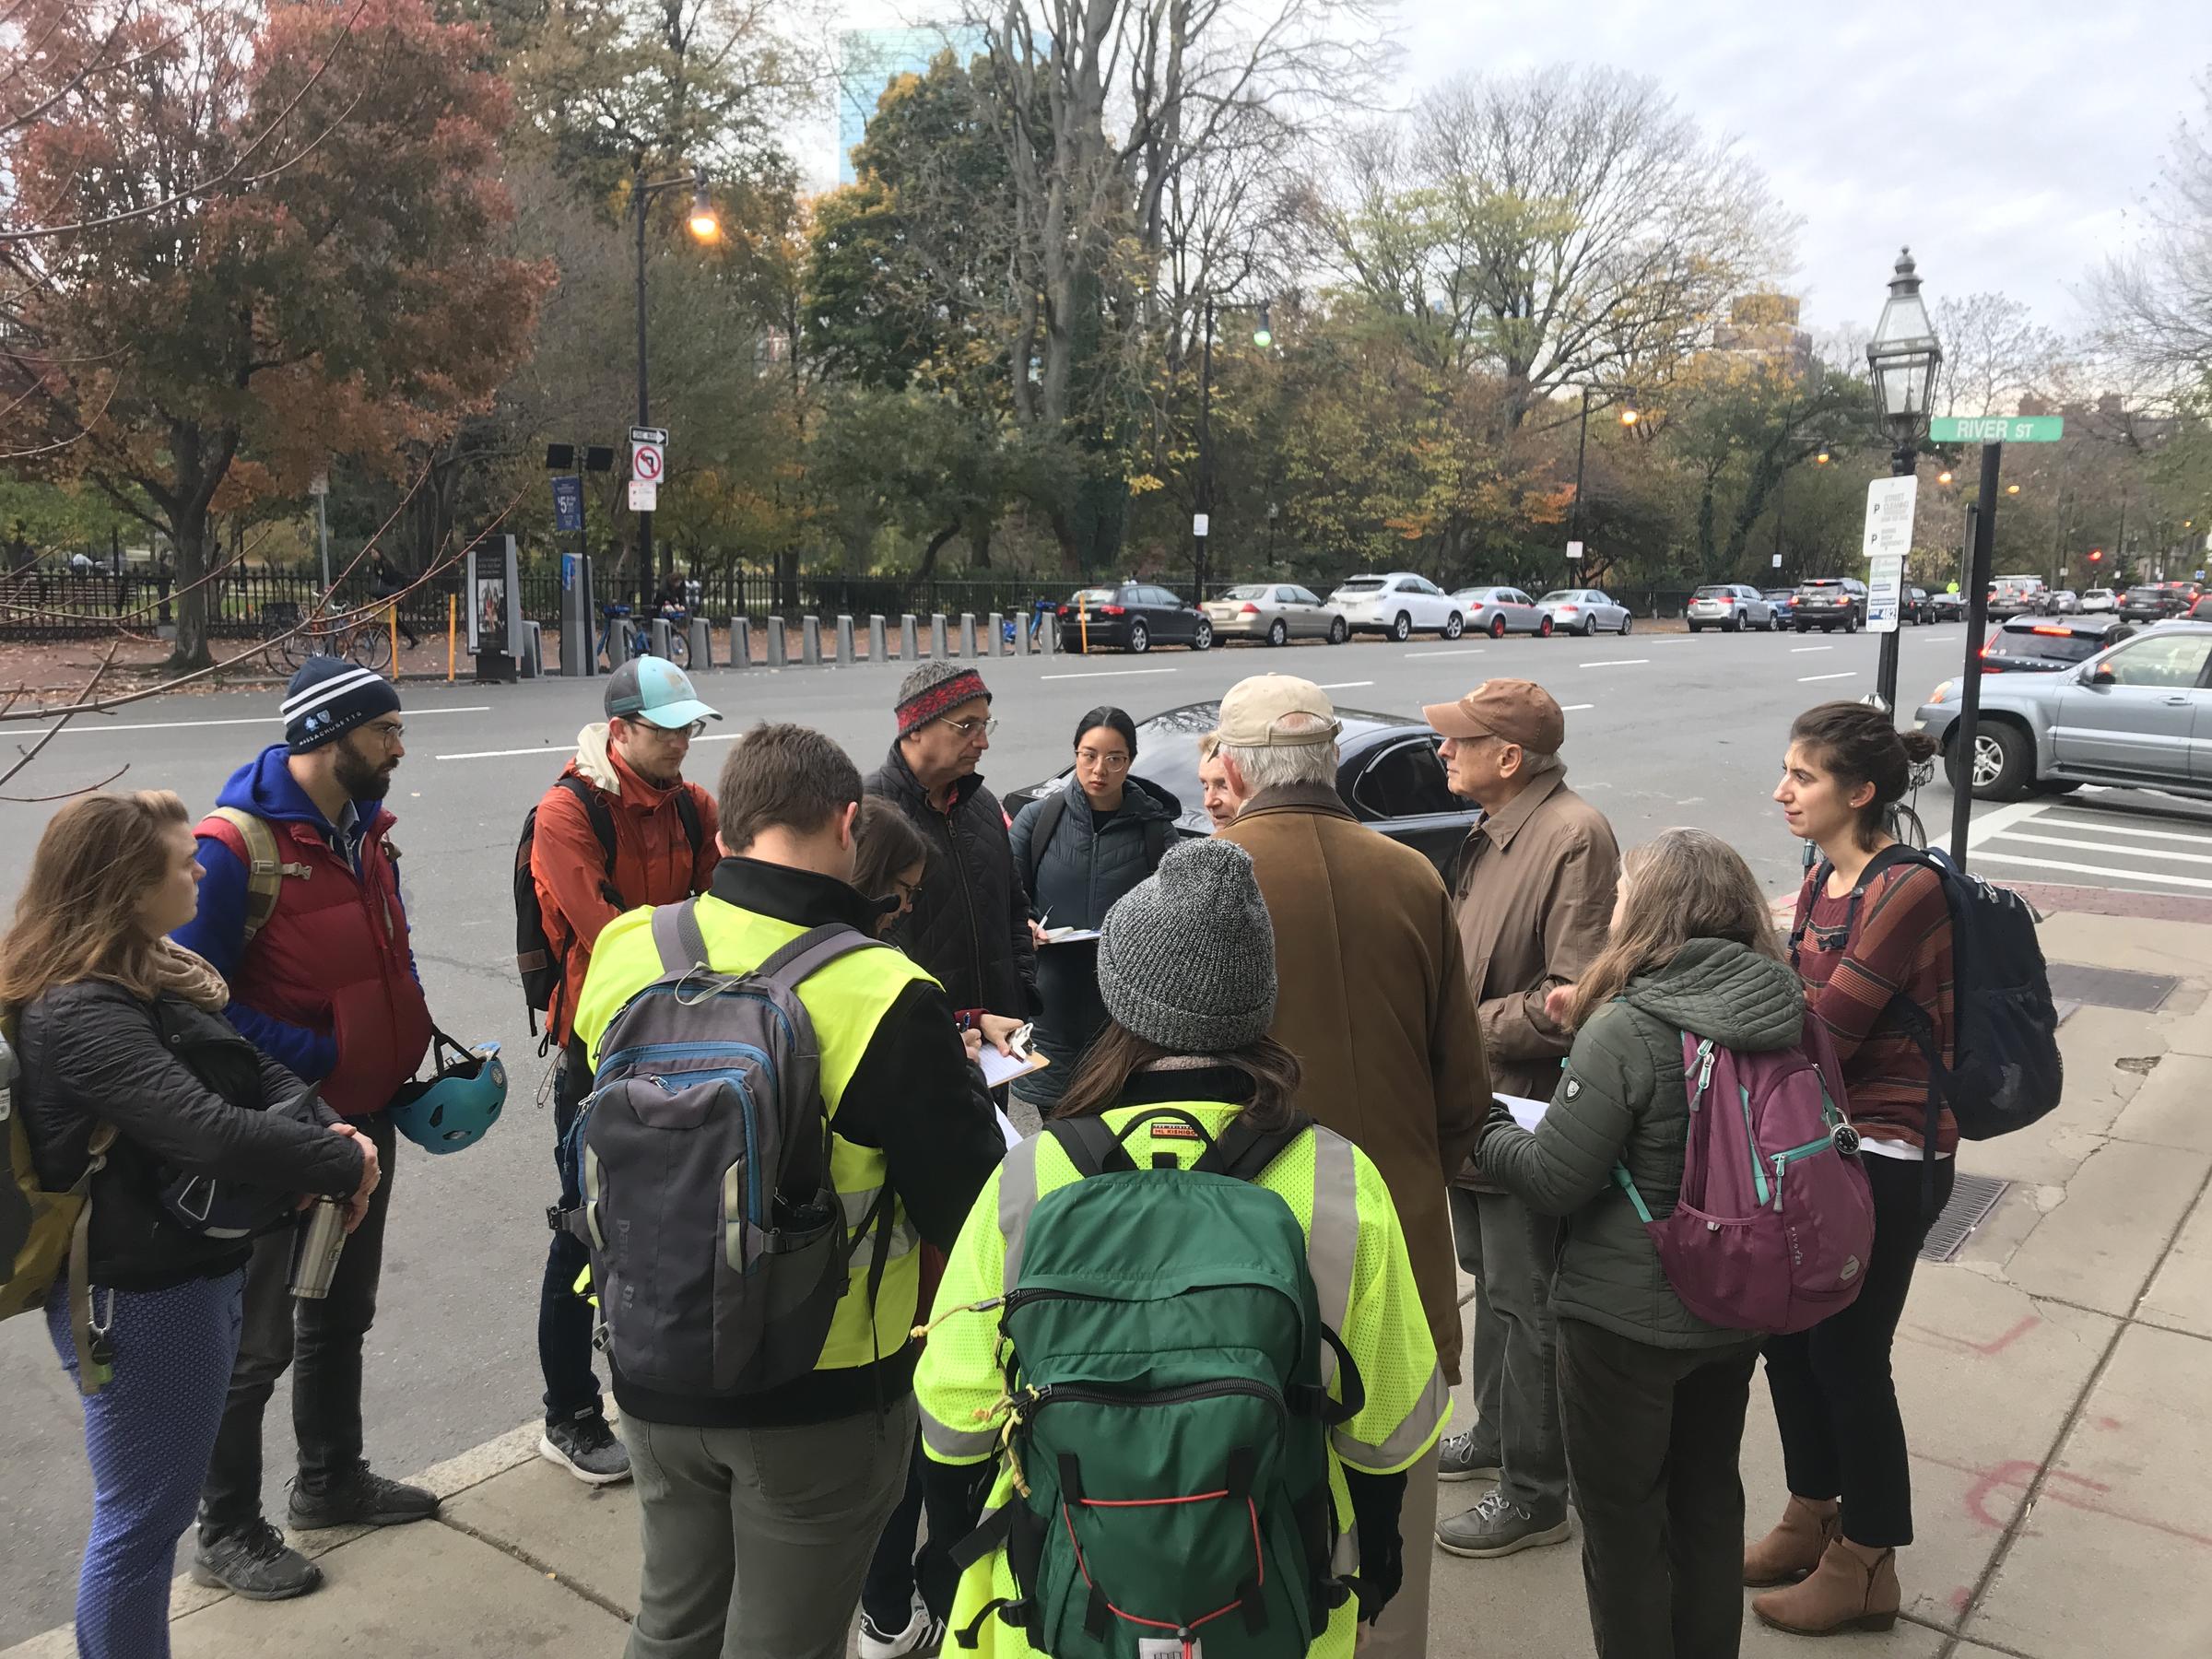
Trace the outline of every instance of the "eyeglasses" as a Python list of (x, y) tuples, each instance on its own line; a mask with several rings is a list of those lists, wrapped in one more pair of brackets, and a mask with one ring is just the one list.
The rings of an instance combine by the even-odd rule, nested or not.
[(1079, 765), (1093, 767), (1111, 772), (1122, 772), (1131, 765), (1131, 757), (1124, 753), (1117, 752), (1103, 754), (1087, 749), (1077, 751), (1076, 759)]
[(894, 885), (901, 902), (901, 909), (910, 908), (918, 900), (919, 885), (893, 877)]
[(703, 720), (695, 721), (685, 726), (672, 728), (661, 726), (641, 718), (634, 718), (628, 723), (635, 728), (665, 739), (682, 738), (688, 740), (696, 739), (705, 732), (708, 724)]
[(404, 723), (378, 721), (369, 724), (364, 729), (370, 734), (379, 738), (388, 746), (396, 746), (402, 742), (404, 732)]
[(965, 738), (971, 738), (980, 732), (986, 736), (994, 733), (1000, 724), (995, 717), (981, 717), (963, 720), (955, 720), (940, 715), (938, 721), (959, 733)]

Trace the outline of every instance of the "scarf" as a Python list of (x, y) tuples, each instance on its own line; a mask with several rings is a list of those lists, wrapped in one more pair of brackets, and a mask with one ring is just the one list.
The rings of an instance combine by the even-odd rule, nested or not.
[(227, 982), (210, 961), (166, 938), (158, 943), (147, 961), (146, 982), (155, 993), (171, 993), (207, 1011), (220, 1014), (230, 1000)]

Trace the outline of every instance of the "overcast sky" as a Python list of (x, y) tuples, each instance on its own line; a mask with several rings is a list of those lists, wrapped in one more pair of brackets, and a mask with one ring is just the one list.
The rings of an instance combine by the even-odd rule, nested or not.
[[(2195, 82), (2212, 71), (2212, 5), (2206, 0), (2013, 0), (1943, 9), (1819, 0), (1396, 0), (1403, 97), (1454, 74), (1510, 73), (1559, 62), (1603, 64), (1652, 76), (1712, 134), (1731, 135), (1765, 170), (1784, 206), (1802, 220), (1789, 287), (1805, 298), (1805, 324), (1818, 332), (1875, 321), (1899, 246), (1911, 243), (1931, 299), (1997, 289), (2030, 304), (2044, 325), (2072, 334), (2085, 319), (2074, 289), (2125, 238), (2136, 207), (2156, 179), (2178, 121), (2206, 107)], [(849, 24), (865, 28), (940, 15), (928, 0), (842, 0)]]

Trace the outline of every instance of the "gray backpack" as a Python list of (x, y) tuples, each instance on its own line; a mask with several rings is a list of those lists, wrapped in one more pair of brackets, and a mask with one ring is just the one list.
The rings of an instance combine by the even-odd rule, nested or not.
[(643, 1388), (684, 1395), (747, 1395), (784, 1384), (814, 1370), (846, 1285), (854, 1239), (877, 1230), (870, 1296), (880, 1282), (889, 1238), (888, 1186), (851, 1232), (830, 1174), (831, 1133), (819, 1086), (819, 1052), (811, 1020), (794, 988), (814, 971), (876, 941), (842, 924), (818, 927), (796, 937), (746, 974), (712, 971), (692, 900), (654, 908), (651, 925), (663, 972), (618, 1011), (603, 1034), (594, 1090), (577, 1118), (582, 1202), (567, 1225), (590, 1246), (605, 1348), (625, 1379)]

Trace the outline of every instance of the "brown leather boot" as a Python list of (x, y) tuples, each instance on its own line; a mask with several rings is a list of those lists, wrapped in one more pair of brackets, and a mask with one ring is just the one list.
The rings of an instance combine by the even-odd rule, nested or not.
[(1793, 1633), (1816, 1637), (1848, 1630), (1888, 1631), (1896, 1623), (1902, 1597), (1892, 1549), (1881, 1549), (1871, 1556), (1839, 1537), (1828, 1546), (1812, 1575), (1799, 1583), (1766, 1592), (1753, 1599), (1753, 1610), (1766, 1625)]
[(1826, 1547), (1837, 1536), (1838, 1507), (1832, 1500), (1823, 1507), (1792, 1494), (1781, 1521), (1763, 1539), (1746, 1547), (1742, 1582), (1748, 1586), (1762, 1587), (1794, 1583), (1815, 1571)]

